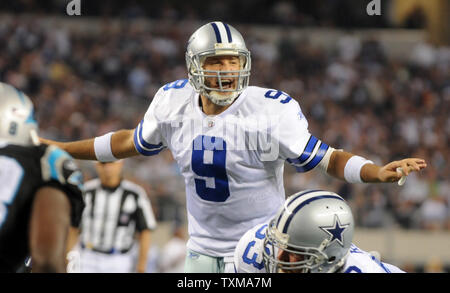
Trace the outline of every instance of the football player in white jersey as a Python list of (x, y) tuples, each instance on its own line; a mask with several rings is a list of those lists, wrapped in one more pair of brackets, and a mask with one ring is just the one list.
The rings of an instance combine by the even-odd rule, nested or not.
[[(238, 240), (248, 229), (273, 217), (285, 200), (283, 181), (284, 161), (288, 162), (296, 167), (299, 172), (306, 172), (316, 167), (333, 176), (351, 182), (396, 182), (403, 176), (426, 167), (425, 160), (412, 158), (391, 162), (384, 166), (377, 166), (367, 159), (331, 147), (309, 133), (308, 123), (297, 102), (286, 93), (280, 90), (249, 86), (251, 59), (242, 36), (234, 27), (222, 22), (211, 22), (197, 29), (188, 41), (186, 56), (188, 79), (171, 82), (159, 89), (139, 125), (134, 129), (111, 132), (99, 137), (73, 142), (64, 143), (41, 139), (43, 142), (56, 144), (78, 159), (109, 161), (139, 155), (152, 156), (167, 148), (171, 151), (185, 179), (187, 202), (189, 236), (185, 272), (233, 272), (233, 253)], [(403, 173), (395, 172), (398, 167), (403, 168)]]
[(375, 256), (360, 249), (352, 243), (354, 228), (353, 216), (350, 208), (342, 197), (335, 193), (321, 190), (308, 190), (294, 194), (289, 197), (273, 219), (269, 223), (258, 225), (246, 232), (237, 245), (234, 256), (235, 268), (236, 273), (365, 273), (399, 273), (404, 272), (396, 266), (382, 262)]

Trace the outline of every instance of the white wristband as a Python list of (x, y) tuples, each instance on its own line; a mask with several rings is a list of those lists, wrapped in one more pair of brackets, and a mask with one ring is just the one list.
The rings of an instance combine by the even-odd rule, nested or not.
[(368, 163), (372, 163), (373, 165), (373, 162), (364, 158), (360, 156), (352, 156), (347, 162), (344, 169), (344, 177), (347, 182), (352, 183), (363, 183), (363, 182), (360, 175), (361, 170), (364, 165)]
[(95, 155), (98, 161), (103, 162), (110, 162), (118, 160), (114, 156), (112, 152), (111, 145), (111, 137), (113, 133), (114, 132), (110, 132), (102, 136), (94, 138), (94, 147)]

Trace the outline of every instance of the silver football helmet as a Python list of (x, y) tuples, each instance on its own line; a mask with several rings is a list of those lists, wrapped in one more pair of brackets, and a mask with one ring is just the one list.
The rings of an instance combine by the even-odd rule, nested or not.
[(0, 140), (13, 144), (26, 146), (39, 144), (39, 140), (37, 134), (38, 126), (36, 121), (34, 118), (34, 106), (30, 99), (22, 92), (10, 85), (0, 82)]
[[(292, 272), (315, 273), (335, 272), (344, 265), (350, 249), (354, 231), (354, 222), (351, 210), (343, 198), (337, 194), (329, 191), (317, 190), (307, 190), (290, 196), (275, 217), (271, 221), (267, 230), (264, 247), (269, 247), (268, 251), (263, 251), (263, 257), (267, 272)], [(294, 256), (294, 261), (280, 258), (280, 251)]]
[[(210, 99), (213, 103), (223, 106), (231, 104), (248, 85), (250, 76), (251, 64), (250, 52), (246, 47), (244, 40), (241, 34), (232, 26), (222, 22), (216, 21), (204, 25), (195, 31), (191, 36), (188, 42), (186, 54), (186, 61), (188, 74), (190, 83), (196, 91)], [(240, 70), (226, 71), (206, 70), (202, 67), (207, 57), (224, 55), (229, 56), (238, 56), (240, 61)], [(219, 87), (215, 88), (208, 86), (205, 82), (207, 77), (212, 78), (217, 78)], [(227, 88), (224, 84), (223, 80), (232, 78), (237, 80), (235, 88)]]

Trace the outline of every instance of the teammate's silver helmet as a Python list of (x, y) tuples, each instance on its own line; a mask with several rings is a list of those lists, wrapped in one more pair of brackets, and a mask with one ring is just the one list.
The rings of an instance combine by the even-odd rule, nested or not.
[[(351, 210), (343, 198), (333, 192), (318, 190), (307, 190), (290, 196), (275, 217), (271, 221), (267, 230), (264, 246), (269, 248), (269, 251), (263, 251), (263, 257), (267, 272), (294, 271), (317, 273), (334, 272), (343, 266), (348, 255), (354, 232), (354, 222)], [(293, 253), (298, 257), (298, 261), (294, 262), (278, 259), (277, 255), (280, 249), (288, 253)]]
[[(216, 21), (204, 25), (195, 31), (191, 36), (188, 42), (186, 54), (186, 61), (189, 79), (190, 82), (196, 91), (210, 99), (214, 103), (222, 106), (231, 104), (248, 85), (250, 76), (251, 62), (250, 53), (246, 47), (244, 40), (241, 34), (232, 26), (222, 22)], [(240, 60), (240, 70), (226, 71), (204, 70), (203, 65), (206, 58), (212, 56), (220, 56), (227, 55), (238, 56)], [(226, 74), (226, 78), (237, 78), (237, 83), (236, 88), (224, 88), (222, 80)], [(205, 85), (205, 77), (213, 77), (218, 78), (219, 88), (213, 88)], [(219, 92), (226, 92), (230, 94), (224, 95), (216, 94)]]
[(34, 118), (34, 108), (32, 102), (24, 93), (5, 83), (0, 83), (0, 140), (6, 141), (8, 143), (25, 146), (38, 144), (37, 130), (38, 128), (37, 123)]

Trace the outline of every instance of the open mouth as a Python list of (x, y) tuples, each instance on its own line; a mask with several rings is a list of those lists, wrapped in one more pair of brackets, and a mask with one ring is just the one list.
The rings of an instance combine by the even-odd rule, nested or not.
[(205, 81), (205, 85), (211, 89), (208, 90), (218, 90), (219, 92), (222, 90), (227, 90), (225, 91), (237, 89), (236, 88), (236, 79), (232, 78), (221, 78), (221, 82), (220, 83), (218, 79), (214, 80), (207, 80)]
[(224, 79), (226, 80), (222, 80), (222, 88), (225, 89), (234, 89), (235, 85), (234, 87), (234, 80), (228, 79)]

